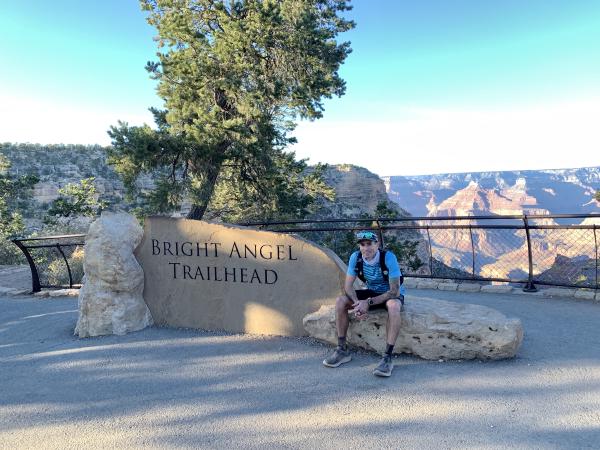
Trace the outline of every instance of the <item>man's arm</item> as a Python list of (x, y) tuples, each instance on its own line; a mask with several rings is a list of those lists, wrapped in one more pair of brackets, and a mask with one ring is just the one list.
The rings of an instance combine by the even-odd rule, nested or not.
[(361, 320), (366, 318), (368, 315), (368, 308), (369, 308), (367, 300), (358, 300), (356, 293), (354, 289), (354, 282), (357, 276), (347, 275), (346, 280), (344, 285), (344, 289), (347, 297), (353, 302), (352, 306), (353, 308), (350, 312), (354, 313), (357, 318)]
[(348, 275), (346, 275), (346, 277), (344, 285), (344, 290), (346, 294), (346, 295), (353, 303), (354, 304), (358, 303), (358, 299), (356, 293), (354, 289), (354, 282), (356, 278), (356, 276)]
[(373, 305), (375, 305), (383, 303), (390, 299), (398, 298), (400, 291), (400, 277), (389, 278), (390, 289), (386, 292), (375, 297), (371, 298)]

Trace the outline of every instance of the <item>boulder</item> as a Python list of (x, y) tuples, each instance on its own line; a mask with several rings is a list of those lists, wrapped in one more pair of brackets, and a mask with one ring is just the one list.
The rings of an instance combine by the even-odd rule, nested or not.
[(488, 293), (493, 293), (504, 294), (513, 293), (514, 289), (512, 286), (508, 285), (483, 285), (480, 290), (481, 292)]
[(144, 286), (144, 274), (133, 253), (143, 236), (142, 229), (134, 217), (125, 213), (103, 212), (100, 218), (91, 224), (86, 240), (84, 263), (84, 283), (79, 293), (79, 315), (75, 333), (80, 337), (85, 337), (112, 334), (120, 335), (145, 328), (153, 323), (152, 317), (142, 295)]
[(596, 294), (594, 290), (588, 289), (577, 289), (575, 292), (574, 297), (578, 299), (590, 300), (594, 300)]
[(456, 283), (448, 282), (438, 283), (438, 290), (447, 291), (456, 291), (458, 286), (458, 284)]
[[(428, 360), (447, 359), (501, 359), (514, 357), (522, 342), (523, 332), (520, 320), (506, 317), (496, 310), (478, 305), (456, 303), (428, 298), (408, 296), (402, 315), (402, 327), (395, 346), (396, 353), (411, 353)], [(348, 344), (381, 353), (385, 350), (385, 329), (387, 312), (383, 311), (371, 312), (366, 320), (361, 321), (351, 317), (347, 338)], [(317, 312), (307, 315), (303, 321), (305, 329), (312, 337), (333, 344), (337, 343), (334, 306), (323, 306)]]
[(549, 298), (558, 297), (572, 297), (575, 295), (576, 289), (563, 288), (559, 287), (553, 287), (549, 288), (543, 289), (540, 291), (544, 297), (551, 297)]
[(439, 283), (436, 281), (432, 280), (422, 279), (423, 280), (419, 280), (418, 285), (417, 284), (418, 289), (437, 289), (437, 287)]
[(65, 297), (63, 296), (72, 297), (78, 297), (79, 295), (79, 289), (57, 289), (59, 290), (55, 290), (49, 291), (49, 297)]
[(409, 278), (405, 277), (404, 280), (403, 284), (405, 288), (409, 289), (414, 288), (416, 289), (418, 285), (418, 281), (420, 281), (416, 278)]
[(462, 283), (458, 284), (457, 290), (463, 292), (479, 292), (481, 289), (481, 285), (475, 283), (471, 283), (465, 282), (466, 283)]

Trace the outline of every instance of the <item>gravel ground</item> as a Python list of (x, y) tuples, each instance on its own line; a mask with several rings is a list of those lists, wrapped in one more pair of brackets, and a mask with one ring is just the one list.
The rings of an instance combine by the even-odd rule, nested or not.
[(543, 299), (538, 297), (431, 291), (415, 291), (409, 302), (428, 297), (488, 305), (523, 321), (525, 340), (517, 358), (503, 361), (425, 361), (405, 354), (396, 358), (393, 376), (384, 380), (370, 374), (378, 358), (370, 353), (354, 352), (352, 362), (337, 369), (324, 368), (321, 362), (330, 348), (308, 338), (266, 337), (154, 327), (122, 337), (112, 336), (79, 340), (72, 335), (77, 316), (77, 299), (65, 298), (0, 297), (0, 448), (159, 448), (180, 447), (207, 448), (508, 448), (565, 449), (600, 448), (600, 304), (570, 299)]

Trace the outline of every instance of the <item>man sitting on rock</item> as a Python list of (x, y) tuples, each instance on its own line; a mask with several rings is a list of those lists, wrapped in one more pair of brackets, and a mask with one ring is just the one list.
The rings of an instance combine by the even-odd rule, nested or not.
[[(359, 251), (354, 252), (350, 258), (344, 287), (345, 295), (338, 297), (336, 303), (336, 327), (338, 335), (338, 345), (334, 352), (322, 362), (326, 367), (337, 367), (352, 360), (346, 344), (346, 335), (349, 325), (349, 312), (354, 313), (356, 318), (360, 320), (367, 319), (369, 311), (387, 309), (388, 315), (386, 326), (386, 351), (377, 367), (373, 371), (374, 375), (387, 377), (391, 375), (393, 367), (392, 358), (393, 348), (399, 333), (401, 322), (401, 310), (404, 303), (404, 287), (400, 284), (401, 273), (396, 256), (392, 252), (379, 249), (377, 235), (370, 231), (361, 231), (356, 235), (359, 246)], [(353, 285), (357, 276), (366, 283), (367, 289), (359, 290), (354, 290)]]

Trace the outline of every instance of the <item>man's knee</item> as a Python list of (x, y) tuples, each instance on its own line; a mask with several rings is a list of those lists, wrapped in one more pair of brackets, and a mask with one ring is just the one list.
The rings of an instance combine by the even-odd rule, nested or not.
[(351, 302), (348, 298), (347, 296), (341, 296), (337, 298), (336, 303), (336, 309), (339, 310), (347, 310), (350, 305), (351, 307)]
[(396, 299), (391, 299), (386, 302), (386, 305), (388, 312), (389, 315), (398, 316), (400, 315), (402, 306), (400, 301)]

